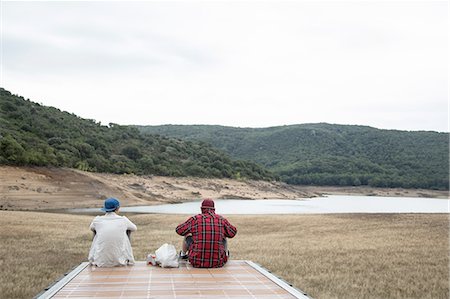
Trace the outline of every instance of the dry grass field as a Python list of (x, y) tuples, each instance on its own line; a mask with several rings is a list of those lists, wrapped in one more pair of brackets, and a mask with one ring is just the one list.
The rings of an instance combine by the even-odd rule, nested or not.
[[(449, 298), (449, 226), (448, 215), (412, 214), (355, 214), (349, 215), (241, 216), (229, 216), (229, 220), (238, 227), (238, 235), (229, 242), (232, 258), (254, 260), (309, 294), (315, 298)], [(24, 212), (0, 211), (0, 297), (5, 298), (30, 298), (40, 292), (43, 288), (66, 272), (86, 259), (92, 236), (88, 228), (92, 216)], [(174, 227), (188, 217), (177, 215), (129, 215), (130, 219), (138, 225), (138, 231), (131, 236), (136, 260), (144, 260), (147, 253), (152, 252), (165, 242), (172, 243), (179, 247), (181, 239), (174, 233)]]

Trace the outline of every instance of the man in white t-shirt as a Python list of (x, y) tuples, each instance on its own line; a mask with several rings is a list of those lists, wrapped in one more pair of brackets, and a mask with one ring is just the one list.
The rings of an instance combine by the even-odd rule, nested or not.
[(118, 215), (120, 204), (118, 200), (114, 198), (109, 198), (105, 200), (103, 209), (101, 210), (106, 212), (104, 216), (96, 216), (89, 227), (95, 233), (89, 254), (89, 262), (93, 265), (100, 267), (111, 267), (125, 265), (131, 265), (135, 262), (129, 237), (127, 235), (128, 232), (136, 231), (137, 227), (127, 217)]

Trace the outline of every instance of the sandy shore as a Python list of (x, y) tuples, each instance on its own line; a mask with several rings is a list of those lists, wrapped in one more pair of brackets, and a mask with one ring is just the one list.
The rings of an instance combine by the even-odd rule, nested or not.
[(199, 199), (207, 197), (215, 199), (294, 199), (315, 197), (330, 194), (341, 195), (348, 194), (355, 195), (425, 197), (448, 198), (448, 192), (431, 190), (415, 189), (398, 189), (359, 187), (321, 187), (288, 185), (280, 182), (270, 182), (246, 180), (183, 178), (92, 173), (63, 168), (21, 167), (0, 166), (0, 210), (42, 210), (68, 208), (100, 207), (104, 199), (111, 196), (119, 198), (123, 206), (142, 205), (151, 205), (163, 203), (173, 203)]

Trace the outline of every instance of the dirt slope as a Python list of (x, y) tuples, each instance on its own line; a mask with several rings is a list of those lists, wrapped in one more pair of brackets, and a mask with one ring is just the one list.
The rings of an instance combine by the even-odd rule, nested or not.
[(128, 175), (123, 175), (92, 173), (64, 168), (21, 167), (0, 166), (0, 209), (7, 210), (40, 210), (64, 208), (94, 207), (101, 206), (105, 198), (113, 196), (121, 200), (122, 206), (139, 205), (148, 205), (199, 199), (204, 197), (221, 198), (289, 198), (310, 197), (316, 195), (311, 192), (304, 192), (299, 189), (280, 183), (274, 183), (254, 181), (238, 181), (222, 179), (177, 178)]
[(381, 189), (362, 187), (316, 187), (294, 186), (278, 182), (248, 181), (241, 181), (225, 179), (178, 178), (168, 177), (124, 175), (93, 173), (63, 168), (23, 167), (0, 166), (0, 210), (42, 210), (68, 208), (101, 207), (104, 199), (108, 197), (116, 197), (121, 200), (122, 206), (141, 205), (180, 202), (208, 197), (216, 199), (221, 198), (264, 199), (286, 199), (305, 198), (317, 196), (324, 194), (360, 194), (365, 195), (425, 197), (437, 197), (448, 198), (448, 192), (424, 190)]

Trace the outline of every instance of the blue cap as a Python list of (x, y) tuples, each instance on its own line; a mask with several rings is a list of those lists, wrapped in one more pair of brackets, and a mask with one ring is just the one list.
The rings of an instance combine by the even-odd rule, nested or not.
[(100, 210), (107, 212), (115, 211), (116, 209), (120, 207), (120, 203), (117, 199), (113, 198), (109, 198), (105, 200), (104, 205), (104, 207)]

